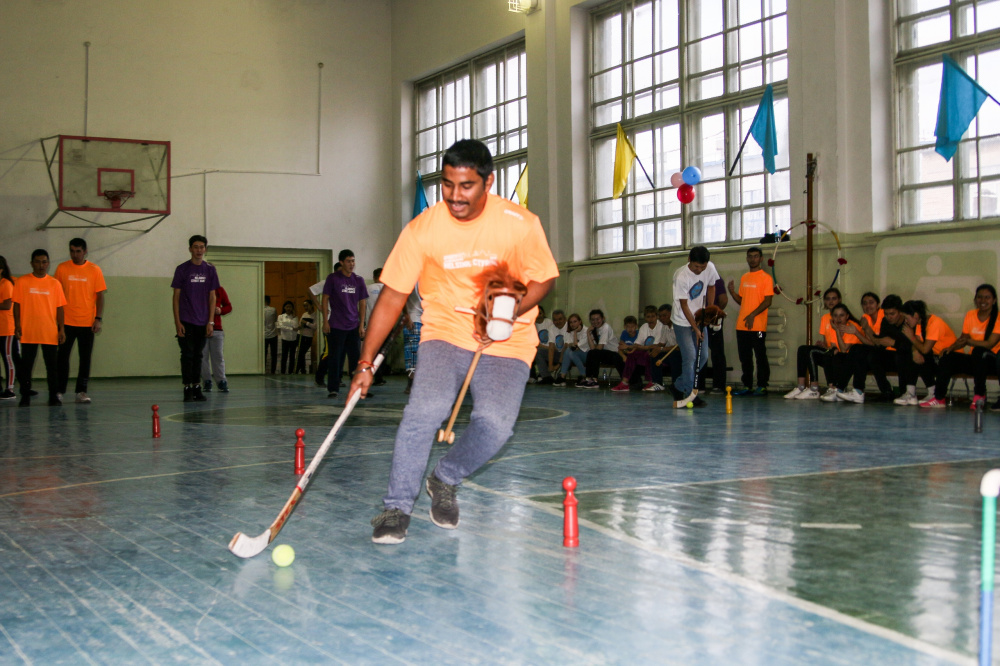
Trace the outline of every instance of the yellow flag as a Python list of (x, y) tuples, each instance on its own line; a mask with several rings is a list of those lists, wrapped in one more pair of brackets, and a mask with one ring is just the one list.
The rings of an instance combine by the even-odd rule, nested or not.
[(626, 186), (636, 155), (636, 151), (628, 139), (620, 123), (617, 126), (617, 138), (615, 156), (613, 190), (613, 198), (616, 199), (620, 197)]
[(519, 203), (523, 207), (528, 208), (528, 165), (525, 166), (515, 187), (515, 192), (518, 197)]

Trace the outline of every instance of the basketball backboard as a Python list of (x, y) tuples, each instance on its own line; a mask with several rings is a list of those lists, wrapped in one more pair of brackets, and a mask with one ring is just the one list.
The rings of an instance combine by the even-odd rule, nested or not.
[(57, 199), (59, 210), (170, 215), (170, 142), (60, 135), (57, 152)]

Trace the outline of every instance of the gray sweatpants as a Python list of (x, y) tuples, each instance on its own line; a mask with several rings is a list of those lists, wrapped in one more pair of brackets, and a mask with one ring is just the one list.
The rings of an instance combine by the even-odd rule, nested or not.
[(213, 379), (216, 385), (226, 380), (225, 369), (225, 363), (223, 354), (224, 340), (224, 331), (218, 330), (213, 332), (212, 337), (205, 339), (205, 345), (202, 356), (201, 377), (203, 382)]
[[(384, 502), (386, 509), (397, 508), (409, 515), (419, 494), (432, 447), (438, 430), (448, 418), (474, 354), (442, 341), (432, 340), (420, 343), (417, 367), (409, 400), (396, 436), (389, 483)], [(434, 471), (436, 477), (448, 485), (458, 485), (500, 450), (513, 433), (529, 371), (529, 366), (520, 360), (490, 356), (483, 353), (469, 387), (473, 403), (471, 422), (458, 433), (456, 441), (438, 462)]]

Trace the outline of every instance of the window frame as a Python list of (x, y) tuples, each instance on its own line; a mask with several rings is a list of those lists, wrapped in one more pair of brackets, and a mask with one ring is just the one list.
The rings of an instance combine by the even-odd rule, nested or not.
[[(614, 0), (591, 11), (588, 80), (591, 160), (590, 221), (590, 258), (602, 259), (677, 252), (698, 244), (717, 246), (759, 243), (759, 237), (774, 230), (779, 219), (790, 222), (791, 208), (787, 152), (774, 176), (748, 167), (742, 160), (730, 177), (728, 171), (765, 89), (768, 63), (783, 61), (786, 78), (772, 82), (776, 104), (787, 104), (788, 41), (787, 36), (787, 2), (782, 10), (769, 14), (762, 0), (760, 16), (744, 24), (728, 24), (729, 1), (720, 2), (724, 14), (720, 32), (689, 39), (688, 0), (679, 0), (675, 46), (659, 40), (658, 2), (651, 1), (652, 51), (635, 59), (632, 46), (636, 7), (645, 0)], [(617, 120), (597, 125), (599, 108), (617, 100), (621, 107), (621, 125), (635, 146), (637, 134), (678, 125), (680, 163), (675, 166), (666, 165), (654, 146), (647, 157), (637, 144), (636, 149), (655, 184), (653, 189), (637, 163), (617, 205), (602, 182), (610, 179), (610, 163), (602, 144), (615, 139)], [(704, 177), (706, 184), (722, 184), (723, 207), (703, 208), (701, 198), (681, 207), (669, 179), (671, 174), (691, 164), (703, 164), (704, 155), (694, 139), (696, 123), (714, 111), (723, 115), (723, 177)], [(659, 81), (654, 72), (652, 85), (637, 90), (630, 84), (637, 59), (654, 58), (673, 49), (677, 52), (677, 78)], [(618, 32), (621, 37), (620, 54), (601, 69), (595, 67), (597, 43), (605, 21), (616, 14), (621, 17)], [(720, 36), (723, 47), (721, 66), (688, 73), (689, 52), (699, 42)], [(677, 105), (630, 117), (637, 96), (676, 85)], [(761, 26), (761, 53), (744, 60), (729, 61), (728, 54), (739, 35), (749, 26)], [(724, 232), (722, 240), (701, 241), (697, 221), (711, 215), (724, 216)], [(708, 75), (722, 75), (722, 94), (695, 100), (690, 88)], [(598, 78), (618, 69), (622, 69), (620, 94), (598, 99), (596, 88)], [(785, 22), (783, 48), (766, 51), (765, 23), (778, 20)], [(743, 196), (735, 197), (748, 178), (763, 177), (763, 201), (749, 204)], [(740, 72), (750, 65), (760, 65), (762, 83), (754, 88), (740, 89)], [(745, 227), (747, 214), (763, 214), (763, 233), (749, 236)], [(636, 212), (639, 197), (648, 198), (650, 192), (655, 203), (652, 217), (640, 217)], [(621, 241), (620, 251), (602, 251), (601, 235), (616, 232)], [(640, 242), (640, 229), (652, 224), (652, 246)], [(770, 192), (784, 189), (788, 198), (775, 199)], [(782, 178), (787, 185), (774, 189), (770, 181)], [(664, 232), (680, 239), (677, 243), (665, 243)], [(669, 232), (669, 224), (679, 225), (679, 232)], [(610, 205), (612, 222), (603, 210)], [(787, 138), (787, 120), (783, 129)]]

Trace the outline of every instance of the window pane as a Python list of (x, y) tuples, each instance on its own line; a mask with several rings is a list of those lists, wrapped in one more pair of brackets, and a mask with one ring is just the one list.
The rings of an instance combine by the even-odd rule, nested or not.
[(708, 99), (719, 96), (723, 94), (723, 75), (720, 73), (692, 80), (691, 85), (692, 96), (694, 100), (699, 100)]
[(640, 58), (650, 55), (653, 51), (653, 3), (650, 1), (635, 6), (633, 14), (633, 35), (632, 54), (634, 58)]
[(432, 126), (437, 123), (437, 87), (429, 87), (420, 90), (418, 93), (418, 120), (417, 125), (418, 129), (424, 129)]
[(787, 11), (787, 0), (764, 0), (765, 15), (772, 16), (779, 13), (783, 13)]
[(770, 223), (765, 233), (772, 233), (778, 230), (788, 230), (791, 226), (790, 206), (777, 206), (769, 209)]
[(656, 48), (659, 50), (675, 47), (679, 44), (679, 14), (677, 0), (662, 0), (658, 6), (658, 19), (656, 35), (657, 35)]
[(595, 117), (594, 122), (595, 126), (601, 126), (612, 123), (622, 121), (622, 105), (620, 101), (615, 101), (607, 104), (596, 107), (595, 112)]
[(761, 13), (761, 4), (760, 0), (738, 0), (738, 18), (739, 22), (744, 24), (749, 22), (758, 20), (762, 18)]
[(725, 177), (727, 168), (725, 162), (725, 144), (724, 117), (722, 113), (714, 115), (703, 117), (696, 126), (695, 147), (701, 159), (700, 167), (703, 179), (708, 179)]
[(700, 0), (695, 3), (687, 3), (688, 17), (689, 38), (696, 39), (723, 32), (723, 7), (722, 0)]
[(708, 210), (722, 208), (726, 207), (725, 185), (725, 181), (717, 181), (707, 182), (703, 181), (695, 187), (696, 196), (692, 204), (695, 210)]
[(657, 83), (663, 83), (678, 80), (679, 74), (678, 49), (673, 49), (657, 55), (654, 59), (654, 78)]
[(1000, 184), (996, 181), (982, 183), (982, 188), (981, 195), (977, 197), (968, 196), (967, 199), (978, 201), (979, 209), (979, 216), (983, 218), (996, 217), (1000, 214)]
[(954, 218), (952, 187), (948, 186), (906, 191), (902, 192), (902, 202), (905, 218), (908, 222), (917, 223), (936, 222), (950, 220)]
[(985, 176), (1000, 175), (1000, 137), (994, 137), (986, 139), (982, 139), (979, 143), (979, 176)]
[(597, 255), (618, 253), (623, 251), (624, 247), (623, 240), (623, 230), (620, 227), (597, 231)]
[(899, 156), (899, 164), (900, 184), (906, 186), (946, 180), (950, 180), (953, 176), (952, 162), (946, 162), (932, 147), (925, 149), (903, 153)]
[(738, 31), (739, 39), (739, 60), (742, 61), (763, 56), (763, 39), (761, 29), (761, 24), (754, 24), (743, 28)]
[(657, 243), (658, 247), (667, 247), (680, 246), (682, 242), (681, 225), (680, 219), (674, 219), (672, 220), (662, 221), (657, 224)]
[(636, 249), (642, 250), (645, 249), (651, 249), (655, 247), (655, 226), (652, 222), (645, 224), (636, 225)]
[(614, 137), (598, 140), (593, 146), (593, 162), (595, 170), (593, 178), (593, 190), (595, 199), (609, 199), (613, 193), (613, 167), (616, 141)]
[(763, 32), (765, 48), (768, 53), (787, 50), (787, 17), (783, 15), (764, 22), (764, 27)]
[(941, 7), (944, 7), (948, 5), (949, 0), (897, 0), (898, 12), (900, 17), (922, 12)]
[(753, 239), (760, 238), (767, 232), (766, 227), (766, 217), (764, 209), (754, 209), (752, 210), (744, 210), (742, 216), (742, 222), (743, 228), (741, 237), (744, 239)]
[(688, 66), (688, 72), (693, 74), (721, 67), (723, 63), (723, 35), (719, 35), (697, 42), (687, 48)]
[(692, 229), (695, 243), (714, 243), (721, 242), (726, 240), (726, 216), (722, 214), (713, 215), (695, 216)]
[(496, 63), (488, 63), (479, 70), (476, 74), (476, 108), (482, 108), (488, 106), (494, 106), (497, 102), (497, 67)]
[(945, 12), (937, 15), (902, 23), (899, 28), (899, 36), (900, 48), (905, 50), (947, 41), (951, 38), (949, 14)]
[(622, 34), (621, 13), (617, 13), (600, 18), (595, 22), (593, 44), (594, 51), (593, 55), (594, 69), (600, 71), (622, 63)]
[(621, 69), (614, 69), (593, 78), (593, 93), (594, 101), (602, 101), (616, 97), (620, 97), (622, 94), (623, 86)]

